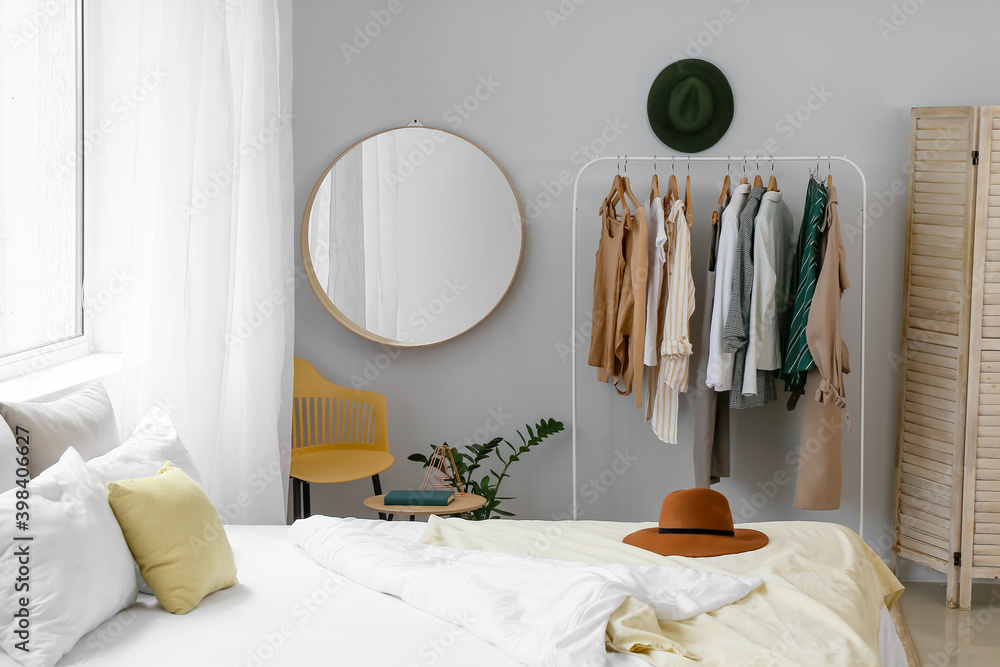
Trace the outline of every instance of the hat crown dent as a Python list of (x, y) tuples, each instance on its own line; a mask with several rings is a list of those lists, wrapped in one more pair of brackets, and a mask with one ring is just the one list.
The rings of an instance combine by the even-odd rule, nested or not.
[(669, 494), (664, 498), (660, 513), (659, 528), (674, 529), (700, 529), (734, 531), (734, 525), (729, 503), (724, 495), (711, 489), (697, 488), (676, 491)]
[(713, 95), (706, 83), (696, 76), (690, 76), (677, 84), (670, 93), (667, 106), (667, 113), (670, 120), (678, 130), (691, 134), (698, 132), (705, 128), (711, 121), (714, 109)]

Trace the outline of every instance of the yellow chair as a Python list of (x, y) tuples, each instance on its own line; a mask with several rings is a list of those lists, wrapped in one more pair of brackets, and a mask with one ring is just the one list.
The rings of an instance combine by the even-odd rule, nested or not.
[(292, 445), (290, 471), (293, 488), (294, 518), (308, 517), (311, 513), (309, 483), (340, 483), (371, 477), (376, 496), (382, 493), (379, 474), (394, 464), (394, 457), (389, 453), (386, 420), (386, 398), (381, 394), (342, 387), (330, 383), (307, 361), (295, 357), (294, 364), (292, 430)]

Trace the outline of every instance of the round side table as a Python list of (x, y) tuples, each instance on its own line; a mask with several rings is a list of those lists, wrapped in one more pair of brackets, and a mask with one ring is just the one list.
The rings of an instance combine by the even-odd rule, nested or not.
[(483, 506), (487, 502), (483, 496), (467, 493), (463, 496), (459, 496), (449, 504), (444, 506), (432, 505), (388, 505), (384, 504), (385, 494), (369, 497), (363, 501), (365, 506), (387, 516), (387, 520), (392, 520), (394, 513), (410, 514), (410, 521), (414, 521), (416, 515), (445, 515), (458, 514), (475, 510)]

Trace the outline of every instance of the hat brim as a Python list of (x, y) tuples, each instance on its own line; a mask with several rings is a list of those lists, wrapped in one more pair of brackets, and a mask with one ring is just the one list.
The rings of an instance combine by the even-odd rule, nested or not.
[(665, 556), (708, 557), (741, 553), (756, 550), (767, 545), (770, 539), (762, 532), (750, 529), (736, 529), (734, 537), (710, 535), (672, 534), (661, 534), (656, 527), (639, 530), (628, 535), (622, 541), (626, 544), (634, 546)]
[[(685, 59), (673, 63), (662, 70), (652, 84), (647, 100), (647, 114), (651, 129), (664, 144), (680, 152), (693, 153), (704, 151), (717, 143), (727, 132), (734, 116), (734, 99), (732, 89), (726, 77), (718, 67), (706, 61), (698, 59)], [(705, 127), (694, 133), (687, 133), (680, 130), (671, 122), (666, 111), (671, 92), (678, 83), (691, 76), (699, 77), (713, 93), (713, 116)]]

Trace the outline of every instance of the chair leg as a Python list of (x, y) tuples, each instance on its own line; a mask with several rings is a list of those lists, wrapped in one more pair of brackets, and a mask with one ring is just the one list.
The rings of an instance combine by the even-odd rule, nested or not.
[(311, 517), (310, 483), (302, 480), (301, 485), (303, 496), (302, 501), (304, 517), (305, 518)]
[[(379, 474), (376, 474), (371, 477), (375, 496), (382, 495), (382, 491)], [(382, 512), (378, 512), (379, 519), (391, 521), (393, 515)]]
[(298, 478), (291, 478), (292, 482), (293, 512), (293, 520), (297, 520), (303, 517), (302, 516), (301, 497), (299, 491), (299, 485), (301, 482)]

